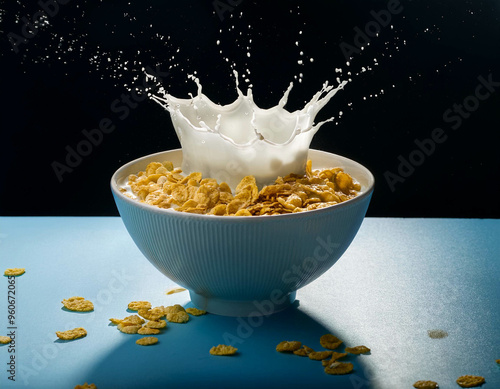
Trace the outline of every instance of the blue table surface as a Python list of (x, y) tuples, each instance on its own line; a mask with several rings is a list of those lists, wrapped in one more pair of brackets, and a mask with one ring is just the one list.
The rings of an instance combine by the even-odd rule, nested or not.
[[(500, 369), (495, 360), (500, 358), (500, 220), (482, 219), (421, 219), (367, 218), (349, 249), (327, 273), (297, 292), (297, 304), (272, 316), (251, 319), (207, 315), (192, 318), (187, 324), (170, 323), (155, 346), (143, 347), (134, 344), (139, 335), (123, 334), (109, 324), (108, 318), (128, 316), (127, 303), (134, 300), (148, 300), (154, 305), (190, 304), (188, 292), (166, 295), (165, 291), (175, 285), (152, 266), (137, 249), (120, 219), (115, 217), (0, 217), (0, 262), (3, 267), (26, 267), (26, 273), (15, 279), (15, 315), (13, 324), (8, 321), (8, 302), (9, 278), (1, 277), (0, 286), (0, 335), (6, 335), (15, 326), (15, 344), (0, 346), (0, 388), (71, 388), (84, 382), (95, 383), (98, 388), (253, 388), (257, 387), (296, 388), (307, 386), (345, 388), (411, 389), (416, 380), (436, 380), (442, 389), (458, 388), (455, 379), (464, 374), (482, 375), (486, 378), (485, 389), (500, 389)], [(351, 375), (331, 376), (324, 373), (321, 362), (276, 352), (275, 347), (281, 340), (298, 340), (315, 349), (320, 349), (319, 337), (332, 332), (351, 346), (363, 344), (371, 348), (371, 354), (348, 357), (356, 369)], [(78, 313), (62, 310), (61, 299), (81, 295), (94, 302), (95, 310), (89, 313)], [(213, 345), (230, 342), (240, 349), (235, 357), (213, 357), (208, 352)], [(57, 339), (55, 332), (81, 326), (89, 332), (85, 338), (64, 342)], [(427, 332), (434, 329), (445, 330), (449, 336), (433, 340)], [(15, 362), (13, 371), (8, 372), (12, 354)]]

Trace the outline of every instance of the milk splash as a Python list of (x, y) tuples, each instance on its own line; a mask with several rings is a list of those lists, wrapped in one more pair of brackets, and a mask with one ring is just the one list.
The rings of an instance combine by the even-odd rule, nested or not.
[(259, 186), (270, 184), (278, 177), (291, 173), (304, 174), (309, 146), (314, 135), (324, 123), (331, 121), (333, 118), (315, 124), (314, 119), (318, 113), (347, 82), (342, 80), (336, 88), (325, 82), (323, 86), (301, 110), (290, 112), (284, 108), (294, 83), (290, 84), (277, 106), (267, 109), (259, 108), (253, 100), (252, 91), (249, 87), (245, 96), (239, 88), (238, 73), (234, 71), (238, 97), (233, 103), (222, 106), (213, 102), (203, 93), (199, 79), (192, 75), (187, 76), (197, 84), (197, 95), (188, 99), (181, 99), (170, 95), (160, 88), (159, 95), (150, 96), (169, 112), (183, 151), (183, 159), (182, 168), (185, 173), (200, 172), (206, 177), (214, 178), (219, 182), (226, 181), (233, 190), (244, 176), (253, 175)]

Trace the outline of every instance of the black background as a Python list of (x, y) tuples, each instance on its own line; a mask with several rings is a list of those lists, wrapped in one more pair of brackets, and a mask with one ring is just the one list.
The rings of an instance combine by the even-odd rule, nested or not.
[[(373, 11), (386, 10), (391, 1), (188, 1), (66, 1), (29, 40), (13, 45), (12, 34), (22, 35), (23, 26), (41, 7), (41, 3), (7, 0), (1, 2), (1, 152), (0, 215), (118, 215), (108, 186), (112, 173), (125, 162), (150, 153), (180, 147), (167, 113), (148, 98), (127, 111), (114, 109), (112, 103), (131, 93), (129, 87), (142, 84), (144, 66), (167, 73), (162, 83), (171, 94), (183, 97), (197, 89), (186, 75), (197, 71), (206, 94), (217, 103), (230, 103), (237, 97), (227, 56), (242, 74), (248, 68), (256, 103), (265, 109), (277, 103), (290, 81), (296, 81), (287, 106), (289, 110), (300, 109), (327, 79), (334, 84), (337, 77), (353, 79), (319, 114), (318, 121), (335, 115), (337, 123), (326, 123), (316, 135), (310, 147), (347, 156), (367, 166), (376, 176), (376, 189), (367, 215), (413, 217), (499, 217), (499, 179), (500, 85), (459, 123), (442, 117), (454, 104), (473, 103), (480, 76), (500, 83), (500, 0), (401, 1), (398, 14), (391, 14), (390, 21), (360, 52), (353, 52), (348, 67), (342, 47), (356, 47), (355, 36), (374, 21)], [(95, 129), (103, 118), (109, 118), (115, 127), (69, 172), (63, 173), (60, 181), (52, 168), (55, 161), (65, 164), (67, 147), (74, 148), (85, 138), (82, 131)], [(429, 138), (435, 128), (443, 128), (447, 138), (392, 190), (386, 178), (387, 172), (398, 174), (399, 157), (407, 158), (417, 147), (414, 141)], [(293, 77), (303, 73), (301, 84)]]

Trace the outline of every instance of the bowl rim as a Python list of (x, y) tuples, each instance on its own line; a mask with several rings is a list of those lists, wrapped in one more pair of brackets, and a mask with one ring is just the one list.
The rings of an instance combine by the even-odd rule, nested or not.
[(181, 148), (166, 150), (146, 155), (130, 161), (124, 164), (117, 169), (112, 176), (110, 182), (111, 189), (113, 194), (130, 205), (153, 213), (168, 215), (185, 219), (199, 219), (219, 221), (238, 222), (259, 222), (259, 220), (282, 220), (288, 218), (293, 218), (314, 217), (315, 214), (320, 213), (334, 212), (337, 209), (351, 206), (364, 200), (371, 195), (374, 189), (375, 179), (370, 170), (360, 163), (349, 158), (336, 154), (320, 150), (312, 149), (307, 150), (316, 153), (325, 154), (339, 158), (357, 166), (364, 171), (368, 179), (368, 185), (365, 191), (353, 198), (346, 201), (323, 208), (308, 211), (275, 215), (263, 215), (256, 217), (226, 216), (199, 214), (184, 212), (176, 212), (171, 209), (167, 209), (156, 207), (152, 205), (140, 202), (124, 195), (118, 188), (118, 179), (123, 178), (123, 171), (129, 167), (142, 161), (167, 152), (182, 152)]

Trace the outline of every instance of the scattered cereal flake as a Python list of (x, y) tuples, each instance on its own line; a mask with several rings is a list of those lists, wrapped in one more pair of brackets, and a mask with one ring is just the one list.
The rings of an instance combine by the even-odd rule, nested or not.
[(468, 375), (464, 375), (464, 376), (459, 377), (456, 381), (458, 385), (465, 388), (476, 387), (481, 385), (485, 382), (485, 378), (481, 376)]
[(160, 307), (155, 307), (151, 309), (139, 309), (138, 312), (139, 315), (148, 320), (157, 320), (161, 319), (161, 317), (165, 316), (165, 308), (162, 306), (158, 306)]
[(210, 354), (212, 355), (225, 356), (234, 355), (237, 351), (238, 349), (232, 346), (228, 345), (219, 344), (218, 346), (215, 346), (210, 349)]
[(320, 342), (321, 346), (327, 349), (333, 350), (339, 347), (343, 342), (335, 336), (331, 334), (326, 334), (322, 336), (321, 335)]
[(128, 304), (128, 309), (133, 311), (137, 311), (140, 309), (150, 309), (152, 306), (150, 302), (144, 301), (133, 301)]
[(62, 303), (66, 309), (73, 311), (84, 312), (91, 311), (95, 308), (94, 307), (93, 303), (89, 301), (82, 297), (75, 296), (68, 299), (63, 299)]
[(136, 344), (144, 346), (152, 345), (158, 343), (158, 338), (156, 337), (145, 337), (138, 339), (136, 342)]
[(159, 333), (161, 331), (158, 329), (152, 328), (144, 326), (137, 331), (138, 334), (143, 335), (154, 335)]
[(6, 344), (10, 343), (12, 339), (8, 336), (0, 336), (0, 344)]
[(307, 356), (314, 351), (313, 349), (305, 345), (303, 345), (300, 349), (293, 351), (294, 354), (300, 356)]
[(166, 291), (167, 296), (168, 295), (183, 292), (187, 290), (187, 289), (180, 287), (175, 287)]
[(300, 341), (282, 341), (276, 346), (276, 350), (279, 352), (292, 352), (297, 350), (301, 348), (302, 345)]
[(4, 275), (7, 276), (19, 276), (25, 273), (25, 268), (9, 268), (5, 270)]
[(326, 374), (336, 375), (350, 374), (353, 370), (353, 364), (349, 362), (339, 362), (335, 361), (330, 364), (326, 366), (324, 370)]
[(432, 381), (427, 381), (419, 380), (413, 384), (414, 388), (421, 389), (437, 389), (439, 386), (436, 382)]
[(168, 325), (167, 324), (165, 320), (153, 320), (149, 321), (143, 326), (148, 328), (159, 329), (164, 328)]
[(71, 340), (87, 336), (87, 332), (84, 328), (80, 327), (72, 330), (62, 331), (64, 332), (57, 331), (56, 333), (57, 337), (63, 340)]
[(109, 319), (111, 323), (116, 325), (120, 324), (123, 320), (121, 319), (111, 318)]
[(206, 314), (207, 312), (206, 310), (202, 310), (192, 307), (194, 308), (186, 308), (186, 312), (194, 316), (198, 316)]
[(495, 362), (500, 365), (500, 359), (497, 359)]
[(93, 384), (89, 384), (86, 382), (82, 385), (77, 385), (73, 388), (76, 389), (97, 389), (96, 385), (92, 383)]
[(122, 324), (123, 326), (134, 325), (141, 325), (146, 321), (137, 315), (132, 315), (127, 317), (126, 317), (119, 323), (117, 324)]
[(370, 349), (368, 347), (361, 345), (359, 346), (351, 347), (347, 347), (345, 348), (345, 352), (357, 355), (366, 353), (370, 352)]
[(186, 311), (184, 310), (186, 309), (179, 304), (175, 304), (175, 305), (165, 307), (164, 310), (165, 315), (169, 314), (170, 313), (174, 313), (182, 311)]
[(127, 325), (119, 324), (117, 327), (118, 330), (124, 333), (129, 334), (136, 334), (141, 327), (143, 327), (139, 324), (135, 325)]
[(324, 366), (326, 366), (331, 363), (337, 361), (337, 360), (346, 356), (347, 356), (347, 353), (333, 352), (332, 353), (331, 358), (328, 360), (322, 360), (323, 367)]
[(169, 322), (180, 323), (185, 323), (189, 321), (189, 315), (184, 311), (180, 311), (178, 312), (168, 313), (166, 317)]
[(331, 356), (333, 352), (331, 351), (319, 351), (317, 352), (312, 352), (308, 354), (308, 357), (313, 360), (323, 360)]

